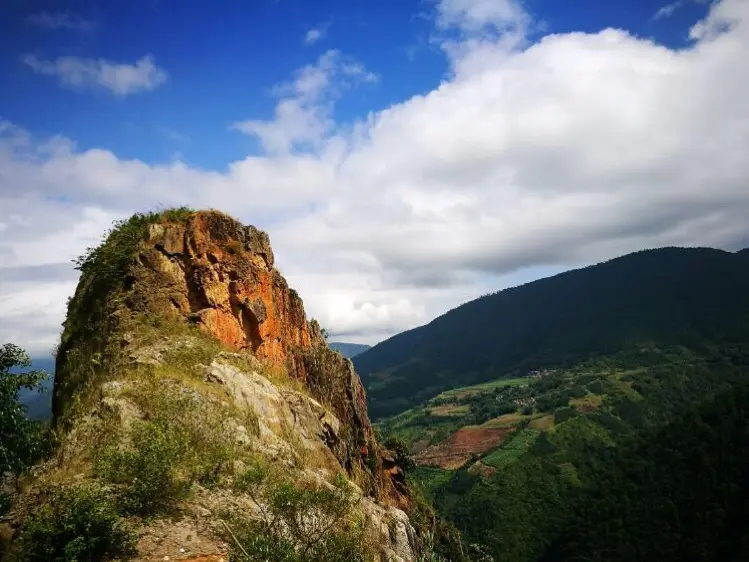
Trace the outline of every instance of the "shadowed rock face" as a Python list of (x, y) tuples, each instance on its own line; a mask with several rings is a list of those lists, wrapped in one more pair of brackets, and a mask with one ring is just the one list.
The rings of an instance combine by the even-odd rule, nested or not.
[[(181, 221), (160, 221), (149, 226), (146, 238), (140, 245), (128, 270), (124, 285), (124, 303), (128, 314), (170, 315), (195, 324), (230, 349), (250, 352), (264, 363), (287, 370), (289, 376), (303, 382), (315, 399), (328, 406), (342, 424), (334, 442), (329, 445), (343, 467), (349, 470), (368, 466), (376, 472), (379, 490), (403, 503), (404, 498), (397, 490), (401, 485), (383, 464), (367, 413), (364, 389), (350, 361), (328, 348), (318, 325), (307, 321), (301, 299), (274, 266), (274, 257), (267, 234), (251, 226), (245, 226), (220, 212), (195, 212)], [(59, 415), (82, 381), (66, 381), (65, 354), (58, 361), (58, 379), (55, 390), (55, 416)], [(83, 340), (66, 328), (64, 341), (73, 342)], [(115, 320), (119, 313), (115, 310), (106, 313)], [(86, 283), (83, 279), (78, 291), (86, 292)]]

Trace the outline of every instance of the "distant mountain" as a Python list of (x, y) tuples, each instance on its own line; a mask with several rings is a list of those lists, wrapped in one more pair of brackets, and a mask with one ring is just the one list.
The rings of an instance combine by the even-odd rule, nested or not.
[(361, 344), (338, 342), (330, 342), (329, 347), (338, 352), (345, 357), (352, 358), (371, 348), (371, 346), (365, 344)]
[(26, 407), (28, 416), (33, 419), (42, 420), (51, 418), (51, 408), (52, 390), (55, 367), (55, 359), (51, 357), (32, 358), (32, 368), (46, 371), (50, 376), (43, 384), (42, 391), (34, 391), (22, 390), (19, 394), (19, 401)]
[(749, 250), (733, 253), (707, 248), (664, 248), (638, 252), (596, 265), (567, 272), (479, 298), (442, 315), (427, 325), (396, 335), (354, 358), (354, 364), (366, 387), (373, 419), (391, 415), (421, 403), (445, 390), (511, 375), (522, 375), (531, 370), (568, 365), (595, 357), (630, 351), (650, 346), (683, 346), (697, 353), (708, 353), (718, 345), (722, 347), (749, 341), (749, 270), (745, 261)]

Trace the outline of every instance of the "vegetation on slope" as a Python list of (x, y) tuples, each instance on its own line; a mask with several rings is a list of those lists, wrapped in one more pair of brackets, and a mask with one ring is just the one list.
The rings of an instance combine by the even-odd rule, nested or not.
[(749, 556), (749, 386), (740, 386), (717, 396), (700, 407), (677, 416), (664, 427), (649, 431), (620, 449), (612, 459), (590, 468), (590, 477), (596, 483), (575, 502), (573, 511), (560, 530), (558, 539), (551, 544), (541, 559), (545, 562), (559, 561), (576, 562), (594, 561), (657, 560), (665, 562), (689, 560), (710, 561), (745, 561)]
[(141, 244), (148, 236), (149, 227), (153, 224), (186, 220), (194, 212), (186, 207), (159, 212), (134, 214), (130, 219), (115, 222), (111, 230), (106, 233), (100, 245), (87, 249), (85, 253), (75, 260), (76, 268), (82, 272), (75, 294), (68, 302), (66, 318), (56, 356), (56, 381), (53, 397), (53, 416), (57, 425), (64, 424), (63, 404), (68, 411), (75, 410), (78, 397), (85, 392), (86, 387), (95, 386), (101, 378), (117, 369), (120, 354), (110, 337), (120, 320), (120, 310), (128, 284), (132, 282), (129, 270), (138, 253)]
[(749, 339), (749, 272), (743, 255), (710, 249), (666, 248), (635, 253), (594, 266), (572, 271), (486, 296), (460, 306), (422, 327), (396, 335), (354, 358), (354, 363), (367, 389), (372, 418), (380, 418), (401, 412), (446, 390), (506, 376), (524, 376), (530, 370), (570, 366), (597, 356), (604, 357), (645, 347), (682, 345), (696, 353), (709, 355), (717, 348), (734, 346)]
[[(743, 491), (746, 485), (748, 419), (749, 349), (745, 344), (703, 356), (680, 347), (599, 358), (519, 384), (489, 385), (452, 391), (430, 401), (425, 409), (415, 409), (380, 424), (382, 433), (401, 435), (413, 445), (419, 443), (420, 431), (433, 439), (440, 437), (435, 420), (450, 418), (452, 428), (482, 421), (483, 427), (508, 423), (515, 429), (501, 445), (454, 471), (421, 466), (411, 475), (412, 483), (421, 487), (442, 515), (462, 530), (467, 540), (485, 544), (496, 560), (630, 560), (635, 559), (680, 560), (731, 560), (721, 557), (748, 545), (742, 531), (746, 515)], [(433, 412), (444, 404), (470, 406), (459, 415), (426, 417), (425, 410)], [(496, 405), (510, 399), (518, 411), (493, 417)], [(642, 366), (636, 369), (627, 368), (635, 361)], [(697, 533), (699, 524), (709, 531)], [(720, 539), (710, 543), (711, 533)]]

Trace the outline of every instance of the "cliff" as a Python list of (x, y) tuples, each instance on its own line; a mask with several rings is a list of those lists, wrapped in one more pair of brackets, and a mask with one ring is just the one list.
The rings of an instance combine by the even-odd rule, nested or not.
[[(333, 517), (330, 506), (342, 505), (324, 531), (353, 549), (343, 559), (358, 559), (366, 552), (384, 560), (413, 560), (421, 540), (403, 510), (412, 507), (403, 472), (376, 440), (367, 413), (364, 389), (350, 361), (329, 349), (317, 323), (307, 321), (302, 301), (275, 267), (268, 234), (216, 211), (175, 210), (136, 216), (115, 226), (101, 246), (89, 250), (77, 263), (82, 275), (69, 307), (58, 351), (53, 401), (55, 455), (31, 477), (14, 516), (17, 538), (22, 547), (31, 540), (23, 525), (44, 498), (85, 481), (114, 496), (125, 522), (137, 530), (130, 555), (142, 560), (223, 557), (234, 548), (249, 549), (279, 532), (271, 547), (289, 542), (296, 551), (313, 552), (329, 543), (309, 530), (311, 523)], [(288, 512), (296, 497), (301, 511)], [(279, 504), (278, 494), (292, 494)]]
[[(251, 226), (244, 226), (229, 216), (216, 212), (199, 212), (177, 221), (165, 221), (148, 224), (147, 234), (125, 276), (124, 294), (125, 313), (137, 315), (161, 315), (192, 323), (229, 349), (247, 353), (268, 364), (284, 370), (307, 388), (312, 396), (329, 406), (341, 422), (345, 433), (336, 452), (341, 463), (350, 470), (360, 460), (361, 452), (377, 451), (366, 407), (365, 394), (361, 383), (350, 362), (328, 348), (317, 324), (307, 322), (302, 300), (274, 266), (274, 257), (268, 235)], [(80, 328), (81, 318), (68, 317), (62, 349), (65, 353), (59, 354), (53, 408), (56, 419), (62, 416), (70, 398), (86, 380), (70, 377), (67, 351), (77, 343), (87, 338), (91, 319), (84, 318), (85, 328)], [(86, 284), (84, 279), (74, 301), (84, 303), (89, 297), (110, 301), (112, 295), (94, 296), (97, 288)], [(123, 315), (120, 309), (108, 315)]]

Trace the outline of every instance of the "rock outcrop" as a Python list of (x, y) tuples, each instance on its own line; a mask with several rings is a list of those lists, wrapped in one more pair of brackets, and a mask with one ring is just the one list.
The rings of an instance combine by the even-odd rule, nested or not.
[(346, 435), (338, 452), (340, 461), (349, 468), (358, 461), (362, 450), (377, 451), (368, 414), (364, 389), (350, 362), (328, 348), (318, 326), (307, 321), (302, 300), (274, 266), (274, 257), (268, 235), (252, 226), (243, 226), (231, 217), (215, 212), (197, 213), (184, 222), (150, 225), (148, 238), (142, 247), (129, 281), (133, 308), (171, 314), (188, 319), (229, 348), (250, 352), (257, 358), (287, 370), (289, 375), (305, 384), (315, 398), (330, 406), (342, 424)]
[[(128, 310), (138, 314), (170, 315), (195, 324), (230, 349), (249, 352), (256, 358), (286, 370), (290, 376), (303, 383), (314, 397), (330, 407), (342, 424), (342, 432), (336, 451), (339, 461), (349, 470), (365, 457), (375, 455), (378, 449), (366, 410), (365, 391), (350, 361), (329, 349), (318, 325), (307, 321), (302, 300), (274, 266), (274, 256), (268, 235), (252, 226), (245, 226), (219, 211), (196, 212), (180, 221), (161, 221), (149, 225), (147, 238), (140, 245), (126, 273), (125, 296)], [(55, 417), (59, 416), (79, 386), (88, 382), (67, 377), (66, 353), (61, 353), (58, 362), (53, 404)], [(78, 334), (69, 319), (62, 347), (63, 352), (85, 336)], [(402, 503), (406, 501), (389, 480), (379, 479), (384, 492)], [(377, 464), (381, 473), (382, 458), (369, 459)], [(108, 311), (116, 316), (121, 311)]]
[[(367, 414), (365, 392), (351, 362), (329, 348), (318, 324), (307, 320), (301, 299), (276, 269), (268, 235), (216, 211), (179, 211), (153, 215), (136, 215), (81, 261), (82, 278), (70, 305), (57, 357), (53, 407), (57, 452), (53, 462), (37, 471), (38, 481), (30, 487), (91, 478), (97, 452), (118, 436), (122, 447), (129, 447), (131, 427), (158, 420), (178, 406), (186, 409), (184, 435), (194, 431), (196, 443), (229, 438), (231, 446), (297, 471), (299, 480), (326, 486), (342, 471), (355, 486), (369, 536), (383, 560), (406, 561), (416, 558), (418, 538), (403, 510), (409, 508), (409, 494), (404, 475), (391, 454), (378, 444)], [(190, 513), (176, 523), (158, 519), (139, 536), (139, 559), (185, 558), (189, 555), (221, 558), (226, 551), (218, 521), (209, 516), (241, 501), (225, 490), (194, 484), (194, 498), (184, 509)], [(207, 475), (210, 479), (223, 470), (229, 470), (228, 483), (250, 457), (224, 453)], [(172, 531), (174, 537), (193, 537), (201, 547), (182, 556), (167, 549)]]

